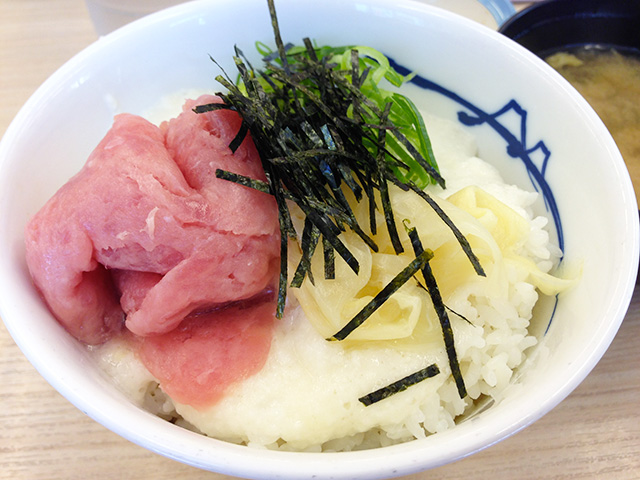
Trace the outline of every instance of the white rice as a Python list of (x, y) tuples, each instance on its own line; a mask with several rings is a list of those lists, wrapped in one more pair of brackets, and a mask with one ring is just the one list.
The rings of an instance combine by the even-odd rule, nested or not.
[[(461, 400), (450, 372), (441, 332), (436, 329), (431, 344), (403, 350), (380, 345), (363, 348), (345, 348), (340, 342), (327, 342), (313, 328), (291, 294), (284, 320), (277, 323), (270, 353), (262, 371), (232, 388), (220, 402), (205, 411), (174, 403), (161, 392), (156, 381), (130, 351), (116, 340), (94, 350), (97, 359), (122, 390), (137, 404), (165, 418), (178, 419), (186, 426), (216, 438), (262, 448), (311, 451), (336, 451), (378, 447), (422, 437), (448, 429), (478, 401), (486, 399), (500, 400), (501, 393), (511, 382), (515, 370), (523, 363), (527, 349), (537, 343), (527, 331), (538, 293), (519, 272), (512, 268), (505, 296), (490, 296), (477, 284), (471, 284), (448, 302), (448, 307), (464, 316), (470, 323), (452, 315), (457, 354), (469, 397)], [(534, 218), (531, 208), (538, 195), (504, 183), (496, 169), (477, 157), (474, 139), (454, 123), (425, 116), (440, 167), (448, 185), (447, 192), (435, 192), (445, 197), (468, 185), (478, 185), (530, 221), (530, 234), (521, 254), (533, 260), (546, 272), (557, 258), (557, 249), (549, 244), (545, 217)], [(439, 366), (442, 373), (366, 408), (358, 398), (433, 363)]]

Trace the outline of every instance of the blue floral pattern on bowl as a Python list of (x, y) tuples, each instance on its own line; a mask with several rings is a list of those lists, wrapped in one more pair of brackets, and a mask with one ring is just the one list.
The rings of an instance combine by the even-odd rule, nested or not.
[[(564, 252), (564, 238), (562, 224), (557, 204), (552, 190), (545, 177), (546, 169), (551, 156), (550, 151), (542, 139), (530, 147), (527, 137), (527, 111), (514, 99), (509, 100), (504, 106), (498, 109), (493, 113), (488, 113), (469, 101), (452, 91), (422, 76), (415, 74), (410, 81), (417, 86), (423, 89), (433, 91), (446, 97), (457, 103), (465, 109), (458, 112), (458, 120), (464, 125), (472, 127), (485, 124), (491, 127), (506, 142), (506, 151), (510, 157), (521, 160), (536, 191), (541, 194), (548, 212), (553, 220), (558, 240), (558, 247)], [(520, 119), (519, 132), (512, 132), (500, 121), (500, 117), (510, 112), (514, 112)], [(410, 74), (410, 70), (390, 59), (390, 64), (402, 75)], [(542, 161), (539, 167), (532, 157), (535, 153), (542, 154)]]

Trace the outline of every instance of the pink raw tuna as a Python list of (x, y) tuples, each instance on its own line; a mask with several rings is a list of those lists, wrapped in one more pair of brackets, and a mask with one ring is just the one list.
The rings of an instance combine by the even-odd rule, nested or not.
[(258, 301), (247, 305), (233, 305), (214, 312), (195, 315), (184, 320), (179, 327), (165, 334), (138, 338), (132, 343), (140, 359), (159, 382), (162, 389), (175, 401), (201, 409), (213, 404), (221, 398), (230, 386), (245, 379), (261, 370), (265, 362), (270, 348), (271, 334), (275, 317), (273, 301)]
[(279, 242), (276, 204), (269, 195), (215, 178), (215, 168), (223, 168), (260, 179), (264, 178), (258, 154), (249, 137), (233, 155), (227, 147), (241, 122), (237, 114), (223, 110), (196, 116), (189, 105), (220, 101), (208, 95), (188, 104), (180, 116), (158, 128), (140, 117), (124, 114), (116, 117), (112, 128), (91, 155), (82, 170), (55, 194), (26, 226), (27, 263), (35, 284), (58, 319), (77, 339), (90, 344), (102, 343), (120, 330), (126, 313), (126, 326), (137, 335), (159, 334), (172, 330), (192, 311), (252, 297), (271, 285), (277, 273)]

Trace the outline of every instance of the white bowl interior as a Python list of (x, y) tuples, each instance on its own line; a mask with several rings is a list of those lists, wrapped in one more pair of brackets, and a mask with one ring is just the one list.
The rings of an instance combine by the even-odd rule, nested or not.
[[(208, 58), (209, 53), (235, 76), (231, 60), (234, 43), (251, 56), (255, 39), (270, 43), (273, 37), (265, 0), (220, 0), (190, 2), (142, 19), (100, 39), (61, 68), (29, 100), (9, 128), (0, 146), (0, 315), (25, 355), (51, 384), (82, 411), (127, 439), (167, 456), (206, 469), (252, 478), (380, 478), (405, 474), (453, 461), (502, 439), (538, 419), (568, 395), (593, 368), (613, 339), (630, 301), (638, 262), (638, 212), (627, 170), (610, 135), (587, 103), (558, 75), (531, 53), (487, 28), (447, 12), (407, 0), (392, 3), (381, 0), (277, 1), (277, 8), (284, 40), (299, 43), (305, 35), (320, 43), (372, 45), (393, 57), (397, 62), (450, 89), (487, 112), (496, 112), (514, 98), (528, 113), (525, 147), (543, 140), (552, 153), (545, 174), (557, 200), (565, 234), (565, 263), (582, 263), (582, 276), (576, 288), (562, 295), (534, 367), (525, 371), (520, 385), (513, 388), (505, 400), (447, 432), (418, 441), (374, 451), (333, 454), (304, 454), (254, 450), (206, 438), (162, 421), (130, 404), (97, 369), (87, 352), (55, 322), (31, 286), (24, 260), (23, 229), (28, 219), (76, 171), (109, 128), (115, 112), (141, 113), (156, 105), (161, 96), (184, 89), (220, 89), (214, 78), (220, 71)], [(531, 185), (521, 163), (508, 156), (504, 139), (487, 126), (469, 127), (479, 137), (480, 155), (496, 164), (509, 182)], [(410, 85), (416, 103), (438, 114), (453, 119), (462, 108), (456, 103)], [(501, 120), (519, 133), (519, 117), (505, 115)]]

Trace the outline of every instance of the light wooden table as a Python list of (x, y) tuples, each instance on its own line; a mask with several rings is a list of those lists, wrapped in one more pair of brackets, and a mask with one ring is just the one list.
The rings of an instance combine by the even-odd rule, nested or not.
[[(636, 291), (630, 309), (619, 333), (608, 352), (587, 379), (561, 405), (530, 427), (497, 445), (461, 461), (431, 471), (409, 476), (403, 480), (487, 479), (496, 480), (594, 479), (613, 480), (640, 479), (640, 291)], [(24, 357), (0, 322), (0, 478), (16, 480), (93, 479), (196, 479), (223, 480), (231, 477), (202, 471), (153, 454), (121, 438), (85, 416), (63, 398), (44, 381)], [(82, 0), (0, 0), (0, 135), (2, 135), (20, 107), (40, 84), (66, 60), (97, 38)]]

